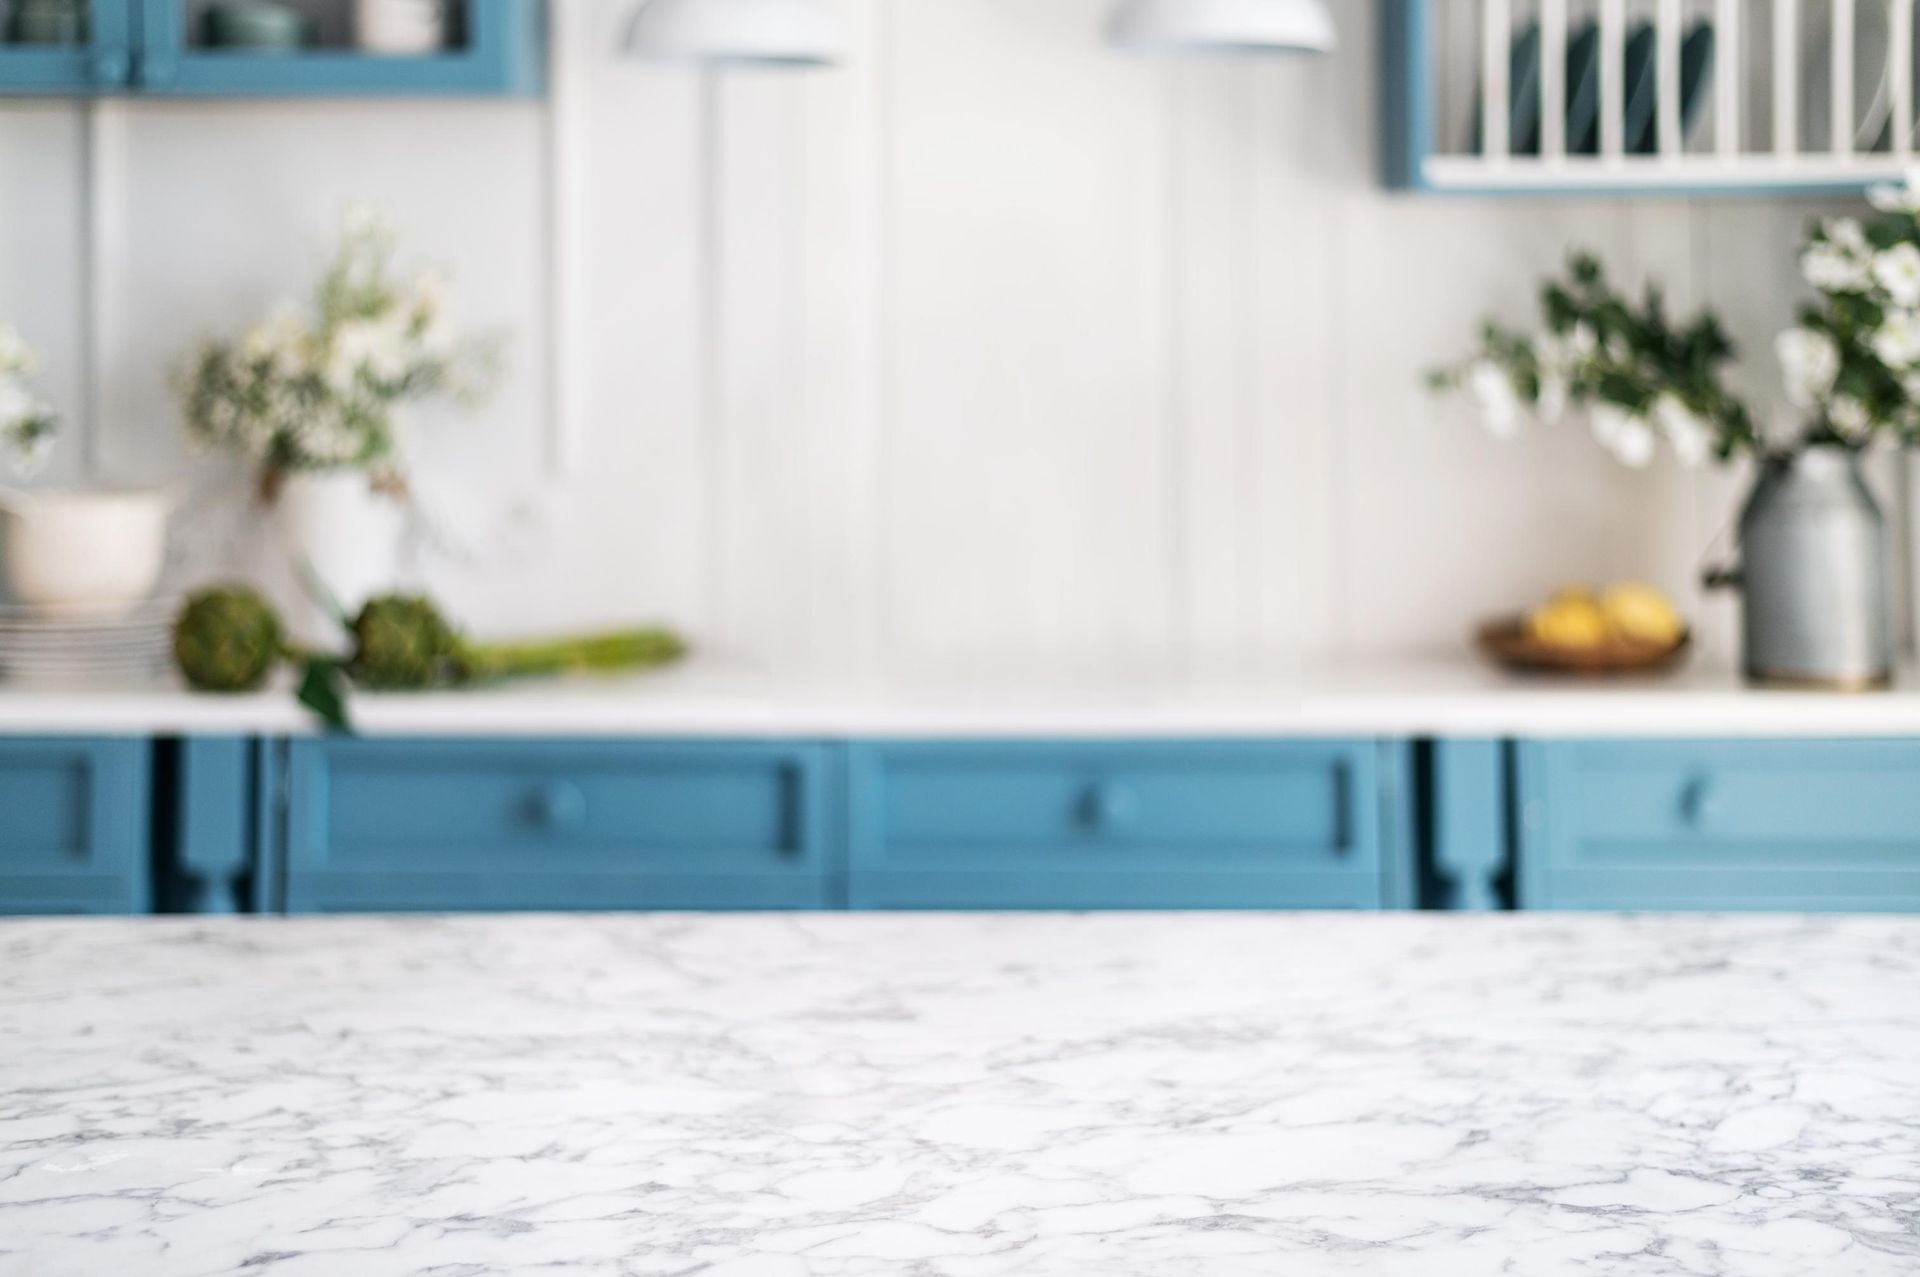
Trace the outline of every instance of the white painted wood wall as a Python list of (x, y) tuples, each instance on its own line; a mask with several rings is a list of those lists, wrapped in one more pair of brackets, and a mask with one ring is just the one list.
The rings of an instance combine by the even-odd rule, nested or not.
[[(1515, 605), (1566, 578), (1651, 577), (1684, 594), (1738, 487), (1735, 478), (1622, 473), (1573, 430), (1502, 446), (1422, 391), (1421, 370), (1464, 350), (1482, 313), (1524, 314), (1538, 277), (1576, 243), (1593, 247), (1628, 277), (1656, 273), (1682, 305), (1708, 299), (1727, 310), (1762, 395), (1776, 379), (1769, 348), (1797, 293), (1790, 249), (1814, 205), (1780, 203), (1477, 201), (1389, 196), (1377, 187), (1372, 3), (1340, 3), (1342, 52), (1328, 59), (1236, 64), (1138, 62), (1102, 48), (1103, 0), (841, 0), (855, 52), (837, 73), (701, 76), (617, 59), (627, 0), (564, 0), (562, 128), (527, 104), (0, 106), (0, 306), (52, 352), (47, 385), (66, 405), (95, 405), (98, 472), (138, 480), (185, 469), (164, 377), (194, 336), (239, 323), (309, 276), (334, 215), (356, 196), (387, 204), (424, 258), (452, 266), (471, 320), (514, 332), (514, 374), (481, 418), (424, 421), (420, 469), (506, 549), (481, 566), (436, 566), (434, 582), (476, 628), (508, 630), (642, 614), (673, 617), (719, 653), (787, 670), (870, 669), (905, 676), (1199, 673), (1455, 646), (1475, 616)], [(88, 175), (98, 185), (96, 386), (85, 375)], [(580, 286), (571, 293), (548, 274), (553, 233), (568, 226)], [(1728, 604), (1701, 604), (1711, 647), (1730, 647)], [(556, 158), (572, 199), (548, 200)]]

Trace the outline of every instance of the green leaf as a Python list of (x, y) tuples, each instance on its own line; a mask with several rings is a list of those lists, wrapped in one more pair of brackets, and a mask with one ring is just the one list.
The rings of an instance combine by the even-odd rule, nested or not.
[(338, 661), (325, 658), (312, 658), (307, 661), (297, 693), (298, 702), (310, 710), (333, 732), (351, 734), (353, 730), (348, 716), (345, 697), (343, 672)]

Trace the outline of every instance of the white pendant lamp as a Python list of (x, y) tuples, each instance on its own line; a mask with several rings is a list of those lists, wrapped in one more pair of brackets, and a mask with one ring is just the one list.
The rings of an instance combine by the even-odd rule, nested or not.
[(625, 53), (633, 58), (708, 64), (736, 64), (803, 67), (830, 65), (841, 56), (843, 44), (838, 22), (819, 0), (644, 0), (628, 28)]
[(1291, 52), (1327, 52), (1335, 48), (1338, 39), (1327, 0), (1121, 0), (1110, 22), (1109, 37), (1114, 46), (1134, 52), (1167, 55), (1261, 55)]

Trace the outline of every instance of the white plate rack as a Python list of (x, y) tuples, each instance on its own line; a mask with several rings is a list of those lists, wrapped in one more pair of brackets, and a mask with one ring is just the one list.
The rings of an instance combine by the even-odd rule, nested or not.
[(1488, 193), (1644, 191), (1738, 194), (1853, 192), (1904, 175), (1916, 162), (1916, 7), (1920, 0), (1381, 0), (1388, 185), (1407, 189)]

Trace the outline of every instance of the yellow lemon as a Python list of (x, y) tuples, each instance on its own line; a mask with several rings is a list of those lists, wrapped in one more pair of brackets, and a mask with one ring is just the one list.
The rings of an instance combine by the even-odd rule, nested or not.
[(1600, 601), (1607, 625), (1613, 634), (1621, 638), (1669, 647), (1680, 640), (1685, 627), (1673, 605), (1660, 591), (1640, 583), (1621, 583), (1607, 589)]
[(1533, 613), (1528, 622), (1529, 633), (1538, 641), (1551, 646), (1573, 649), (1591, 648), (1603, 644), (1610, 634), (1608, 620), (1599, 603), (1589, 595), (1563, 591), (1555, 599)]

